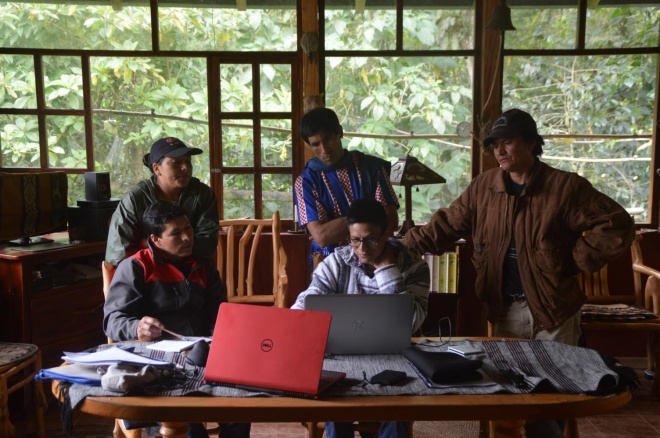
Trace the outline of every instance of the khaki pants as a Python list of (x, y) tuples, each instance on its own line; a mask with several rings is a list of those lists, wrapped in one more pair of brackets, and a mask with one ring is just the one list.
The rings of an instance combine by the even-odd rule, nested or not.
[(534, 323), (532, 316), (526, 301), (522, 302), (516, 302), (504, 306), (494, 327), (494, 335), (498, 337), (509, 337), (525, 339), (542, 340), (550, 340), (559, 342), (574, 346), (577, 346), (581, 331), (580, 327), (581, 313), (578, 312), (570, 318), (559, 327), (552, 330), (539, 330)]

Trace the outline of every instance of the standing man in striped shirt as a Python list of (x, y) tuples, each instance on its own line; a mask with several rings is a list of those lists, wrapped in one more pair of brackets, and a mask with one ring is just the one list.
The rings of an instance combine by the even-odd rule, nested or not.
[(351, 204), (354, 200), (365, 198), (374, 198), (385, 207), (388, 220), (387, 235), (392, 235), (398, 227), (398, 201), (390, 182), (390, 171), (391, 165), (388, 161), (356, 151), (345, 150), (342, 145), (343, 130), (335, 112), (327, 108), (315, 108), (306, 113), (301, 120), (300, 129), (301, 135), (306, 145), (315, 157), (309, 161), (295, 183), (295, 200), (300, 228), (305, 226), (311, 237), (310, 265), (312, 262), (314, 253), (320, 253), (324, 259), (349, 237), (346, 215)]

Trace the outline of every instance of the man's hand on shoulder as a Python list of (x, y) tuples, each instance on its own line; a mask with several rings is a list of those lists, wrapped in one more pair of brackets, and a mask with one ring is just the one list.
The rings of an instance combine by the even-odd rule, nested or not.
[(137, 337), (139, 341), (149, 342), (157, 339), (162, 336), (162, 332), (163, 324), (159, 320), (149, 316), (145, 316), (139, 321), (137, 328)]

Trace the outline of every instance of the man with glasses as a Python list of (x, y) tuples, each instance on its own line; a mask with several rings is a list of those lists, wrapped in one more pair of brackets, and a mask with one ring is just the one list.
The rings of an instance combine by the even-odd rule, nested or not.
[(308, 111), (303, 117), (300, 124), (300, 132), (307, 148), (316, 156), (310, 160), (295, 182), (295, 200), (300, 228), (304, 226), (311, 235), (310, 264), (312, 260), (312, 254), (318, 253), (325, 258), (348, 237), (346, 215), (352, 201), (363, 198), (374, 198), (386, 207), (388, 226), (384, 232), (391, 236), (398, 227), (397, 211), (399, 204), (390, 182), (390, 163), (385, 160), (356, 151), (345, 150), (342, 145), (343, 130), (335, 112), (330, 109), (320, 107)]
[[(427, 263), (418, 254), (409, 252), (407, 248), (386, 233), (388, 226), (386, 211), (380, 202), (370, 197), (353, 201), (347, 213), (348, 245), (339, 247), (329, 256), (323, 260), (314, 272), (312, 281), (308, 289), (300, 294), (291, 309), (304, 309), (305, 296), (316, 294), (390, 294), (403, 293), (412, 294), (414, 298), (413, 332), (419, 329), (427, 314), (430, 275)], [(409, 422), (382, 422), (378, 434), (378, 438), (407, 438), (409, 429)], [(353, 437), (353, 428), (351, 423), (326, 423), (326, 437), (331, 438)]]

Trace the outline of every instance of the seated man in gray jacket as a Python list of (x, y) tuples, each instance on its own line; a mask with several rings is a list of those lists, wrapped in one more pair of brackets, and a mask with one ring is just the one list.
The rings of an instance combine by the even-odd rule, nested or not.
[[(194, 232), (184, 209), (173, 202), (157, 201), (146, 210), (143, 216), (143, 222), (148, 239), (148, 248), (141, 250), (120, 262), (114, 275), (105, 301), (103, 326), (106, 336), (116, 341), (130, 340), (153, 341), (166, 334), (164, 328), (185, 336), (212, 336), (220, 302), (228, 301), (217, 269), (212, 259), (198, 259), (192, 256)], [(221, 432), (224, 437), (249, 437), (251, 424), (221, 423)], [(202, 424), (190, 423), (187, 438), (207, 438), (208, 434)]]
[[(308, 289), (300, 294), (292, 307), (294, 309), (304, 309), (305, 297), (311, 294), (386, 294), (405, 293), (414, 295), (413, 332), (420, 328), (427, 314), (430, 275), (428, 265), (417, 253), (412, 253), (398, 241), (385, 235), (388, 225), (385, 209), (376, 199), (365, 198), (354, 201), (351, 205), (347, 215), (349, 234), (349, 245), (339, 247), (329, 256), (324, 259), (314, 272), (312, 281)], [(378, 438), (408, 438), (409, 423), (403, 422), (382, 422), (378, 434)], [(351, 423), (326, 423), (326, 434), (328, 438), (354, 437)]]

